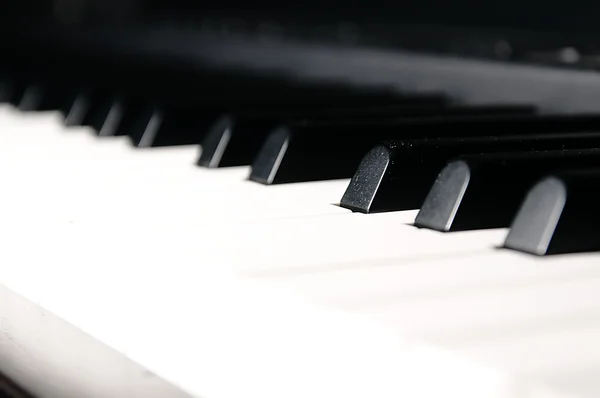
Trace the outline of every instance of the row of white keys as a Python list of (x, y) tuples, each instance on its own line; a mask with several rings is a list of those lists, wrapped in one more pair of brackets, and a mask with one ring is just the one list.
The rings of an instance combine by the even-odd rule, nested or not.
[[(394, 256), (400, 243), (406, 256), (440, 255), (445, 252), (471, 250), (473, 239), (469, 234), (454, 235), (450, 238), (425, 230), (420, 231), (403, 224), (413, 222), (415, 212), (402, 212), (386, 215), (374, 215), (366, 217), (331, 205), (340, 195), (339, 189), (344, 185), (341, 181), (266, 187), (242, 179), (230, 171), (199, 170), (193, 167), (176, 167), (175, 159), (165, 160), (169, 153), (157, 153), (156, 163), (149, 156), (137, 165), (135, 152), (122, 141), (96, 146), (97, 141), (88, 133), (86, 139), (66, 137), (60, 123), (51, 121), (52, 115), (17, 115), (18, 122), (24, 125), (24, 131), (12, 131), (4, 136), (20, 138), (26, 135), (25, 144), (36, 138), (47, 157), (36, 156), (33, 160), (24, 155), (28, 149), (17, 150), (12, 164), (19, 172), (13, 174), (13, 185), (20, 189), (9, 189), (14, 206), (4, 206), (8, 211), (3, 218), (14, 217), (14, 222), (23, 223), (26, 216), (37, 225), (43, 222), (106, 224), (110, 227), (122, 227), (128, 223), (136, 227), (162, 228), (189, 225), (197, 228), (198, 242), (202, 242), (205, 256), (224, 257), (239, 269), (256, 270), (286, 270), (294, 264), (303, 267), (316, 263), (359, 261), (367, 259)], [(499, 243), (503, 233), (478, 233), (485, 244)], [(55, 160), (65, 152), (69, 154), (67, 162)], [(103, 158), (113, 150), (121, 155), (108, 159)], [(228, 250), (232, 241), (240, 246), (233, 252)], [(329, 217), (301, 217), (317, 214)], [(154, 173), (164, 177), (152, 180)], [(165, 170), (161, 174), (154, 171), (161, 167)], [(49, 138), (53, 133), (59, 139)], [(306, 246), (308, 251), (298, 250)], [(485, 234), (490, 240), (482, 239)]]
[[(399, 257), (409, 261), (416, 259), (437, 259), (454, 254), (468, 254), (472, 252), (500, 245), (506, 234), (503, 229), (445, 234), (412, 226), (416, 211), (397, 212), (366, 215), (362, 214), (348, 214), (308, 217), (300, 219), (274, 220), (262, 224), (246, 223), (237, 224), (234, 230), (224, 228), (212, 246), (213, 250), (220, 251), (224, 262), (238, 272), (250, 275), (291, 274), (321, 270), (326, 265), (331, 268), (344, 267)], [(237, 250), (233, 251), (225, 249), (234, 241)]]
[[(344, 269), (396, 257), (401, 265), (448, 256), (471, 255), (499, 244), (506, 231), (488, 231), (473, 233), (441, 234), (408, 226), (415, 212), (364, 216), (347, 212), (320, 217), (298, 218), (306, 213), (303, 201), (278, 198), (270, 192), (262, 197), (267, 207), (282, 200), (282, 209), (293, 209), (289, 218), (236, 223), (208, 229), (200, 223), (186, 223), (179, 219), (140, 225), (128, 221), (124, 211), (112, 207), (114, 220), (119, 220), (118, 229), (94, 217), (90, 222), (56, 225), (50, 217), (42, 223), (30, 221), (2, 226), (5, 241), (15, 242), (2, 253), (2, 281), (15, 290), (191, 392), (210, 397), (246, 396), (362, 396), (367, 395), (396, 396), (417, 387), (424, 393), (435, 387), (411, 382), (411, 376), (397, 384), (397, 374), (410, 374), (418, 368), (406, 367), (415, 357), (406, 354), (417, 347), (397, 346), (396, 335), (384, 336), (356, 317), (334, 310), (321, 309), (288, 296), (280, 283), (266, 285), (241, 275), (298, 275), (322, 269)], [(207, 210), (198, 205), (198, 217), (207, 217)], [(327, 208), (337, 197), (323, 200), (322, 207)], [(123, 174), (123, 186), (136, 176)], [(298, 376), (307, 378), (306, 385), (298, 386)], [(458, 380), (466, 381), (464, 374), (450, 373)], [(236, 375), (237, 384), (231, 385), (231, 373)], [(32, 174), (32, 183), (39, 183), (39, 176)], [(158, 180), (157, 185), (168, 182), (169, 178)], [(419, 352), (419, 359), (427, 358), (425, 352)], [(456, 387), (466, 397), (465, 387)], [(420, 372), (431, 365), (423, 362)], [(354, 382), (343, 386), (348, 377)], [(155, 205), (173, 203), (166, 200)], [(156, 341), (170, 343), (157, 346)]]
[(443, 347), (501, 370), (516, 380), (525, 379), (574, 396), (593, 397), (600, 393), (600, 379), (596, 370), (600, 359), (600, 348), (595, 342), (600, 329), (600, 254), (591, 254), (539, 258), (503, 250), (489, 252), (425, 262), (394, 260), (343, 269), (329, 269), (308, 274), (270, 276), (270, 281), (274, 284), (286, 286), (314, 302), (365, 315), (403, 335)]
[[(128, 223), (137, 227), (159, 228), (188, 225), (203, 229), (195, 232), (203, 246), (204, 258), (228, 256), (228, 264), (252, 271), (259, 269), (284, 271), (294, 265), (305, 267), (315, 263), (358, 261), (393, 256), (398, 252), (398, 244), (403, 245), (405, 256), (424, 256), (471, 250), (473, 239), (470, 234), (457, 235), (450, 238), (425, 230), (419, 231), (403, 225), (414, 221), (415, 211), (365, 217), (332, 205), (340, 196), (346, 181), (311, 183), (266, 187), (242, 179), (237, 170), (204, 170), (189, 166), (185, 160), (177, 161), (189, 154), (189, 149), (157, 150), (156, 160), (150, 155), (141, 157), (122, 140), (118, 139), (103, 145), (88, 132), (84, 138), (73, 137), (81, 132), (64, 134), (64, 128), (50, 115), (16, 115), (17, 121), (23, 125), (24, 131), (4, 135), (10, 137), (24, 137), (25, 146), (34, 138), (43, 150), (33, 160), (21, 154), (27, 152), (27, 146), (13, 159), (12, 165), (18, 165), (19, 172), (12, 175), (19, 190), (12, 190), (14, 205), (4, 208), (21, 224), (26, 216), (38, 225), (43, 221), (97, 225), (104, 224), (116, 228)], [(499, 243), (504, 233), (493, 232), (477, 234), (485, 244)], [(235, 251), (228, 250), (232, 241), (241, 246)], [(297, 252), (303, 245), (311, 250)], [(19, 206), (27, 211), (14, 212)], [(67, 152), (67, 161), (59, 160)], [(242, 223), (245, 219), (260, 223)], [(28, 166), (33, 173), (24, 173)]]
[[(228, 256), (208, 256), (209, 248), (194, 229), (135, 232), (135, 239), (126, 240), (128, 230), (120, 230), (98, 248), (94, 236), (102, 235), (103, 230), (83, 231), (74, 229), (61, 238), (56, 230), (48, 231), (54, 237), (45, 251), (38, 248), (34, 254), (43, 253), (43, 258), (61, 258), (61, 266), (49, 268), (44, 263), (38, 286), (32, 284), (30, 276), (41, 272), (13, 264), (20, 274), (10, 286), (37, 299), (40, 305), (61, 316), (161, 375), (199, 396), (226, 397), (239, 395), (268, 397), (285, 396), (363, 396), (372, 393), (382, 397), (404, 395), (428, 397), (436, 392), (422, 379), (431, 372), (451, 378), (436, 385), (438, 394), (451, 386), (461, 397), (480, 396), (482, 391), (496, 391), (499, 382), (495, 373), (450, 356), (445, 361), (426, 347), (397, 342), (397, 337), (388, 335), (355, 318), (293, 301), (278, 289), (274, 293), (266, 286), (255, 287), (229, 273), (231, 265)], [(390, 229), (423, 232), (388, 218), (387, 223), (382, 215), (372, 216), (350, 215), (377, 228), (357, 234), (365, 224), (352, 224), (349, 217), (333, 216), (311, 220), (312, 229), (297, 230), (300, 220), (282, 220), (280, 226), (259, 232), (260, 236), (281, 241), (300, 232), (305, 246), (285, 252), (288, 248), (276, 246), (246, 254), (253, 264), (261, 264), (261, 259), (274, 266), (279, 264), (263, 254), (271, 250), (279, 251), (279, 261), (296, 260), (291, 270), (296, 270), (310, 257), (304, 253), (318, 254), (308, 263), (313, 270), (319, 261), (326, 268), (328, 260), (339, 264), (350, 259), (357, 260), (356, 249), (367, 255), (390, 257), (396, 246)], [(475, 371), (482, 383), (469, 395), (469, 388), (459, 387), (460, 382), (467, 383)], [(46, 233), (37, 229), (37, 239), (26, 229), (21, 240), (41, 241)], [(245, 252), (239, 248), (240, 240), (228, 240), (230, 246), (224, 250)], [(49, 283), (55, 275), (68, 275), (69, 285), (63, 281)], [(422, 248), (422, 254), (433, 250), (423, 241), (419, 244), (413, 239), (412, 244)], [(331, 241), (332, 235), (342, 238), (342, 231), (355, 241)], [(35, 265), (39, 260), (33, 258), (22, 263)], [(432, 370), (428, 360), (435, 360), (437, 371)], [(397, 374), (406, 375), (400, 384)], [(230, 382), (232, 374), (237, 381), (236, 385)], [(198, 374), (207, 376), (199, 383)], [(298, 377), (305, 381), (299, 388)], [(162, 328), (155, 327), (158, 318)], [(56, 239), (65, 243), (56, 246)], [(156, 340), (169, 343), (157, 345)], [(24, 251), (13, 247), (17, 254)]]
[[(456, 316), (461, 307), (445, 306), (440, 312), (430, 307), (427, 312), (410, 314), (405, 310), (401, 319), (379, 311), (378, 306), (343, 307), (361, 316), (352, 316), (288, 296), (288, 284), (268, 278), (255, 285), (246, 278), (233, 278), (226, 270), (207, 266), (189, 242), (194, 236), (186, 234), (158, 237), (148, 236), (150, 250), (139, 253), (127, 249), (128, 243), (113, 246), (110, 252), (100, 250), (79, 231), (52, 231), (63, 244), (50, 242), (13, 265), (13, 271), (20, 273), (21, 284), (10, 284), (16, 290), (37, 295), (40, 305), (61, 316), (164, 377), (201, 396), (233, 396), (244, 390), (250, 396), (318, 396), (363, 396), (371, 384), (386, 390), (376, 391), (379, 396), (393, 396), (411, 391), (412, 396), (430, 396), (432, 386), (410, 384), (428, 378), (451, 377), (456, 383), (444, 394), (451, 396), (486, 396), (502, 385), (497, 397), (545, 396), (549, 395), (511, 395), (525, 386), (513, 368), (495, 358), (489, 359), (429, 336), (431, 342), (443, 346), (439, 350), (417, 343), (422, 337), (410, 327), (415, 321), (424, 331), (422, 319), (438, 319), (437, 327), (457, 328), (460, 321), (472, 328), (468, 317)], [(484, 272), (483, 265), (492, 264), (491, 255), (449, 258), (445, 274), (441, 263), (414, 260), (403, 265), (414, 269), (400, 278), (392, 273), (401, 294), (402, 287), (415, 293), (420, 289), (434, 296), (438, 291), (441, 304), (449, 291), (472, 288), (477, 284), (493, 290), (495, 276), (510, 287), (511, 275), (523, 285), (538, 276), (533, 270), (519, 276), (517, 261), (509, 272), (497, 269)], [(333, 297), (346, 280), (342, 278), (331, 281), (329, 288)], [(368, 323), (372, 317), (390, 327), (391, 335)], [(593, 262), (582, 259), (577, 271), (584, 276)], [(293, 385), (301, 376), (306, 384), (294, 391), (285, 390), (285, 385)], [(43, 258), (61, 258), (58, 266), (48, 267)], [(438, 271), (447, 277), (451, 289), (444, 289), (443, 276), (436, 277)], [(437, 388), (449, 388), (448, 380), (438, 381)], [(37, 275), (39, 285), (32, 288), (31, 275)], [(453, 349), (461, 355), (449, 355), (443, 347)], [(456, 276), (461, 270), (467, 280), (463, 283)], [(426, 287), (426, 272), (435, 280)], [(558, 265), (553, 272), (556, 279), (562, 276)], [(33, 240), (43, 241), (44, 231), (36, 231), (40, 236)], [(239, 384), (227, 384), (233, 374)], [(17, 246), (7, 252), (24, 253)], [(362, 294), (368, 304), (370, 296), (363, 289)], [(408, 357), (411, 363), (411, 370), (404, 369)], [(473, 297), (470, 305), (475, 307), (479, 297)], [(537, 393), (537, 383), (527, 384)], [(320, 373), (327, 374), (327, 380), (319, 379)], [(514, 260), (509, 255), (499, 261)], [(199, 384), (198, 374), (206, 375)], [(451, 270), (464, 262), (464, 268)], [(379, 292), (374, 285), (377, 302)], [(430, 333), (437, 325), (429, 325)], [(272, 377), (278, 381), (269, 384)]]
[[(372, 395), (383, 397), (409, 396), (424, 397), (439, 395), (467, 397), (509, 397), (516, 387), (500, 373), (441, 350), (406, 339), (402, 334), (387, 331), (364, 317), (313, 303), (290, 293), (286, 286), (230, 273), (228, 269), (210, 264), (193, 244), (197, 240), (192, 231), (139, 231), (129, 243), (118, 234), (127, 235), (132, 231), (120, 230), (107, 245), (109, 251), (96, 243), (104, 230), (75, 228), (13, 229), (8, 233), (15, 242), (0, 253), (1, 275), (9, 287), (158, 374), (196, 396), (228, 398), (243, 395), (253, 397), (360, 397)], [(146, 250), (136, 250), (143, 242), (148, 246)], [(30, 250), (30, 242), (38, 242), (34, 250)], [(65, 356), (75, 355), (65, 347)]]
[[(85, 221), (121, 226), (129, 222), (137, 226), (161, 227), (168, 225), (214, 226), (196, 234), (202, 234), (204, 246), (211, 247), (216, 258), (230, 254), (229, 263), (250, 271), (260, 270), (285, 271), (296, 266), (303, 268), (318, 261), (316, 265), (334, 261), (344, 263), (349, 259), (356, 261), (394, 256), (400, 243), (406, 256), (440, 255), (446, 252), (462, 252), (471, 250), (474, 234), (454, 235), (450, 238), (426, 230), (418, 231), (403, 224), (414, 220), (414, 211), (366, 217), (353, 214), (330, 204), (339, 198), (343, 182), (331, 182), (287, 185), (280, 187), (263, 187), (257, 184), (232, 178), (229, 186), (221, 172), (169, 167), (162, 156), (157, 156), (153, 167), (150, 161), (142, 163), (138, 169), (131, 165), (134, 152), (117, 140), (115, 146), (122, 155), (106, 161), (101, 155), (89, 164), (85, 160), (101, 150), (93, 150), (98, 140), (88, 139), (83, 146), (75, 146), (69, 155), (83, 157), (75, 168), (72, 162), (58, 163), (49, 148), (44, 148), (50, 159), (42, 170), (48, 174), (48, 178), (36, 174), (39, 163), (46, 163), (37, 157), (35, 163), (23, 156), (18, 156), (22, 167), (34, 166), (33, 184), (27, 184), (14, 194), (16, 205), (30, 209), (14, 216), (21, 221), (27, 215), (38, 224), (45, 217), (79, 224)], [(34, 114), (20, 117), (30, 133), (43, 138), (49, 127), (57, 131), (59, 137), (63, 131), (61, 125), (49, 126), (44, 118), (35, 131), (31, 131), (36, 122)], [(279, 220), (257, 224), (239, 224), (245, 219), (262, 221), (279, 217), (291, 218), (316, 214), (334, 214), (342, 216), (296, 220)], [(493, 232), (476, 234), (483, 246), (499, 243), (503, 233)], [(139, 178), (157, 174), (166, 176), (143, 186), (136, 184)], [(231, 242), (239, 242), (243, 246), (232, 254), (228, 249)], [(113, 202), (104, 193), (112, 191), (120, 192)], [(104, 179), (103, 183), (120, 182), (118, 187), (101, 185), (97, 179)], [(48, 192), (57, 192), (56, 201), (49, 200)], [(17, 180), (23, 178), (23, 169), (14, 175)], [(156, 168), (163, 168), (164, 174), (156, 173)], [(67, 178), (76, 172), (77, 180)], [(54, 144), (61, 150), (66, 144)], [(308, 251), (297, 250), (304, 246), (308, 247)], [(23, 206), (28, 197), (30, 206)], [(10, 134), (18, 138), (21, 134)], [(234, 223), (230, 227), (226, 220)]]
[[(121, 222), (142, 223), (186, 223), (196, 225), (242, 219), (255, 220), (316, 214), (333, 214), (348, 212), (326, 200), (341, 197), (348, 180), (266, 187), (246, 180), (249, 170), (245, 167), (216, 170), (207, 170), (192, 166), (199, 149), (192, 147), (155, 149), (148, 151), (136, 150), (129, 146), (125, 138), (97, 139), (87, 128), (71, 129), (67, 135), (56, 114), (43, 114), (21, 115), (5, 109), (2, 118), (0, 140), (8, 152), (2, 160), (3, 168), (19, 170), (11, 176), (21, 181), (19, 195), (9, 196), (17, 203), (30, 198), (31, 217), (86, 222), (112, 222), (117, 219)], [(54, 192), (62, 192), (62, 200), (52, 201)], [(35, 180), (37, 184), (26, 184), (30, 180)]]

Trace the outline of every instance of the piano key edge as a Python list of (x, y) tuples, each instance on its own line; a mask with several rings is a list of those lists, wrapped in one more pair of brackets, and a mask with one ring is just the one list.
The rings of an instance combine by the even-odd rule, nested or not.
[(0, 372), (37, 397), (166, 397), (190, 397), (190, 396), (123, 355), (105, 345), (91, 336), (10, 289), (0, 283)]

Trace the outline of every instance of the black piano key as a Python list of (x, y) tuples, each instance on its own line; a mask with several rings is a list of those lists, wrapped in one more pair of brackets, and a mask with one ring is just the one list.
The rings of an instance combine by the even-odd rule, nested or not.
[(399, 117), (406, 117), (476, 115), (498, 115), (507, 114), (516, 115), (521, 114), (526, 115), (535, 113), (535, 108), (524, 106), (469, 107), (457, 106), (448, 106), (442, 101), (435, 102), (434, 97), (428, 103), (423, 96), (422, 101), (412, 102), (406, 102), (401, 98), (398, 103), (382, 106), (373, 106), (341, 107), (337, 104), (310, 108), (269, 109), (246, 115), (236, 116), (230, 114), (222, 115), (209, 130), (202, 144), (203, 150), (198, 165), (211, 168), (249, 165), (255, 159), (262, 145), (271, 131), (288, 120), (316, 121), (325, 122), (343, 117), (357, 121), (371, 119), (375, 117), (383, 119), (393, 119)]
[(6, 77), (0, 77), (0, 103), (6, 103), (10, 102), (14, 95), (15, 84), (10, 78)]
[[(282, 161), (286, 155), (291, 138), (291, 133), (285, 128), (279, 128), (272, 132), (268, 137), (252, 165), (252, 170), (250, 179), (254, 181), (269, 185), (278, 182), (287, 182), (296, 179), (300, 180), (303, 179), (307, 180), (311, 178), (316, 178), (316, 170), (312, 169), (301, 173), (297, 176), (292, 173), (287, 173), (287, 179), (280, 178), (276, 182), (277, 173)], [(330, 171), (328, 175), (333, 174)]]
[(110, 96), (106, 97), (102, 96), (93, 96), (88, 111), (84, 118), (83, 124), (92, 127), (99, 136), (115, 136), (119, 130), (120, 123), (121, 123), (124, 116), (125, 108), (125, 104), (121, 98)]
[(80, 91), (82, 92), (75, 92), (67, 95), (61, 107), (61, 111), (64, 117), (64, 124), (67, 126), (79, 126), (84, 125), (87, 115), (91, 108), (91, 98), (88, 92)]
[(365, 154), (375, 145), (382, 141), (415, 138), (458, 137), (487, 136), (517, 134), (521, 132), (534, 133), (548, 131), (569, 131), (598, 130), (600, 118), (596, 116), (576, 117), (569, 116), (547, 117), (524, 115), (511, 115), (501, 116), (456, 117), (401, 118), (380, 122), (349, 119), (347, 123), (337, 123), (297, 124), (278, 128), (270, 135), (253, 163), (251, 179), (264, 184), (271, 184), (344, 178), (352, 177)]
[(218, 113), (209, 110), (179, 109), (166, 109), (159, 106), (148, 106), (136, 112), (132, 112), (132, 119), (128, 124), (126, 133), (129, 135), (134, 146), (142, 148), (157, 147), (180, 145), (190, 145), (199, 144), (207, 133), (211, 125), (216, 120)]
[(155, 138), (163, 127), (164, 113), (160, 107), (147, 106), (129, 111), (125, 117), (120, 129), (121, 134), (129, 136), (135, 146), (142, 148), (152, 146)]
[(57, 84), (32, 83), (25, 86), (18, 92), (19, 98), (16, 99), (17, 107), (20, 110), (24, 112), (35, 112), (48, 111), (63, 110), (65, 104), (69, 99), (69, 95), (67, 89)]
[(31, 84), (24, 87), (23, 91), (19, 93), (20, 98), (18, 98), (17, 108), (22, 111), (27, 112), (31, 112), (43, 110), (44, 97), (48, 95), (46, 88), (39, 84)]
[(10, 98), (8, 102), (14, 107), (18, 109), (20, 108), (20, 105), (27, 90), (28, 87), (29, 86), (18, 81), (14, 83)]
[(415, 209), (419, 208), (426, 196), (436, 175), (446, 162), (446, 156), (432, 156), (428, 159), (422, 159), (419, 154), (413, 157), (412, 142), (408, 140), (400, 143), (394, 141), (381, 143), (373, 148), (365, 155), (352, 178), (340, 202), (340, 206), (344, 207), (356, 212), (369, 213)]
[[(270, 121), (269, 128), (273, 127), (272, 119), (280, 121), (283, 115), (298, 115), (300, 109), (307, 109), (311, 114), (325, 107), (362, 106), (379, 106), (393, 104), (410, 104), (414, 107), (442, 107), (448, 103), (448, 98), (437, 94), (419, 95), (402, 95), (388, 89), (353, 89), (343, 85), (318, 84), (300, 85), (290, 82), (280, 82), (271, 87), (267, 86), (263, 91), (252, 90), (257, 95), (247, 96), (248, 82), (239, 82), (240, 86), (236, 89), (237, 96), (220, 95), (204, 98), (200, 95), (190, 101), (190, 107), (172, 106), (174, 102), (163, 98), (161, 105), (162, 123), (151, 139), (142, 139), (147, 130), (142, 127), (135, 128), (130, 135), (136, 146), (162, 146), (200, 144), (215, 148), (220, 146), (210, 145), (228, 137), (223, 130), (210, 129), (225, 114), (235, 115), (236, 122), (243, 120), (242, 124), (249, 128), (256, 124), (264, 124), (265, 119)], [(240, 136), (233, 140), (232, 145), (239, 141), (250, 144), (255, 141), (251, 137)], [(144, 109), (138, 119), (149, 121), (148, 111)], [(206, 158), (198, 162), (203, 165), (215, 164), (215, 160), (209, 162)], [(144, 122), (135, 122), (139, 126), (143, 126)], [(210, 134), (207, 143), (202, 142)], [(232, 82), (225, 82), (228, 88)], [(237, 153), (234, 145), (232, 153)], [(251, 121), (246, 120), (250, 114)], [(228, 155), (223, 160), (227, 162)], [(239, 161), (235, 160), (236, 166)]]
[(25, 112), (47, 111), (57, 109), (59, 106), (59, 102), (58, 98), (61, 94), (57, 89), (53, 89), (48, 86), (38, 82), (29, 83), (15, 82), (10, 101), (18, 110)]
[(10, 81), (10, 85), (9, 96), (7, 102), (14, 107), (18, 109), (24, 95), (27, 89), (30, 84), (30, 82), (20, 78), (15, 78)]
[[(137, 135), (142, 136), (147, 128), (149, 123), (152, 119), (155, 112), (158, 114), (155, 119), (159, 117), (160, 113), (158, 109), (149, 105), (145, 105), (135, 104), (129, 101), (120, 123), (115, 133), (118, 136), (129, 136), (130, 138)], [(150, 125), (150, 130), (152, 127), (154, 123)]]
[(250, 164), (258, 152), (270, 130), (271, 125), (243, 125), (236, 120), (235, 116), (226, 114), (219, 117), (211, 127), (202, 142), (202, 150), (201, 155), (198, 161), (198, 165), (210, 168), (238, 166)]
[(415, 226), (442, 231), (456, 231), (508, 227), (516, 214), (528, 189), (543, 176), (555, 170), (595, 167), (600, 166), (600, 149), (588, 149), (584, 150), (561, 150), (524, 153), (510, 153), (466, 156), (452, 162), (441, 171), (433, 185), (415, 220)]
[(356, 108), (349, 107), (341, 109), (329, 104), (324, 104), (294, 105), (288, 108), (279, 104), (267, 109), (261, 109), (252, 113), (245, 112), (240, 115), (227, 114), (223, 115), (211, 126), (202, 143), (202, 153), (197, 165), (211, 168), (250, 165), (256, 157), (269, 134), (279, 125), (284, 123), (288, 120), (327, 120), (327, 118), (338, 118), (342, 113), (351, 114), (355, 120), (358, 113), (363, 114), (370, 118), (376, 115), (389, 118), (402, 112), (430, 112), (440, 107), (440, 103), (402, 105), (402, 100), (399, 105), (375, 106), (368, 106), (360, 105)]
[(600, 212), (597, 207), (600, 202), (600, 169), (595, 168), (582, 171), (571, 171), (554, 173), (538, 182), (528, 193), (511, 225), (509, 233), (503, 247), (536, 255), (560, 254), (593, 251), (600, 251)]
[(338, 108), (329, 104), (324, 104), (296, 105), (286, 108), (280, 104), (267, 110), (263, 109), (250, 114), (235, 115), (231, 114), (222, 115), (210, 128), (202, 143), (202, 151), (198, 165), (210, 168), (250, 165), (258, 154), (267, 137), (278, 125), (283, 124), (288, 120), (327, 120), (327, 118), (339, 118), (341, 113), (350, 113), (354, 119), (358, 113), (366, 114), (369, 118), (376, 114), (383, 117), (390, 117), (401, 112), (430, 112), (443, 106), (435, 102), (431, 104), (390, 105), (381, 107), (359, 106), (355, 108)]
[[(340, 202), (341, 206), (358, 212), (371, 213), (416, 209), (421, 206), (439, 171), (451, 160), (459, 155), (468, 154), (589, 148), (600, 147), (600, 130), (588, 132), (564, 131), (558, 123), (549, 131), (539, 134), (531, 134), (526, 130), (513, 132), (518, 134), (445, 138), (396, 140), (382, 143), (369, 152), (362, 160)], [(565, 124), (567, 130), (573, 129)]]

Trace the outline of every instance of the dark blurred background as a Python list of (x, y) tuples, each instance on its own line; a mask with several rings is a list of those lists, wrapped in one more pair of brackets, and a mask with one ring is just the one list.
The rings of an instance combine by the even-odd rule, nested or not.
[(239, 18), (278, 21), (293, 21), (298, 24), (307, 23), (350, 22), (358, 24), (439, 23), (451, 25), (547, 31), (594, 32), (598, 30), (599, 3), (586, 1), (552, 2), (535, 0), (523, 1), (513, 0), (489, 1), (456, 0), (452, 1), (436, 0), (400, 1), (378, 0), (360, 1), (320, 0), (307, 0), (295, 2), (268, 0), (243, 1), (237, 0), (146, 0), (5, 0), (5, 15), (24, 15), (57, 20), (67, 23), (102, 21), (119, 21), (130, 23), (134, 21), (153, 20), (176, 16), (183, 18), (191, 16)]

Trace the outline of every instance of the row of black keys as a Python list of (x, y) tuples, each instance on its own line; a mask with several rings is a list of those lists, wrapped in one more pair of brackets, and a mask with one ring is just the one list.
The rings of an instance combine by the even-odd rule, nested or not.
[[(595, 188), (600, 179), (600, 141), (600, 115), (539, 116), (533, 108), (524, 106), (462, 106), (453, 104), (444, 97), (435, 95), (405, 96), (371, 93), (348, 97), (338, 96), (311, 97), (307, 102), (280, 104), (219, 115), (204, 114), (195, 109), (177, 111), (156, 106), (138, 107), (121, 98), (74, 93), (71, 97), (64, 95), (62, 104), (56, 106), (55, 96), (37, 84), (10, 91), (6, 84), (3, 98), (28, 111), (56, 108), (63, 110), (66, 123), (72, 125), (92, 125), (100, 135), (129, 135), (135, 145), (142, 147), (185, 144), (203, 144), (199, 165), (207, 167), (221, 167), (253, 164), (251, 179), (266, 184), (287, 183), (353, 177), (341, 201), (342, 206), (365, 213), (420, 209), (415, 225), (442, 231), (456, 231), (513, 226), (505, 245), (536, 255), (600, 250), (600, 213), (596, 209), (600, 194)], [(535, 185), (537, 181), (549, 174), (555, 175)]]

